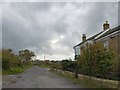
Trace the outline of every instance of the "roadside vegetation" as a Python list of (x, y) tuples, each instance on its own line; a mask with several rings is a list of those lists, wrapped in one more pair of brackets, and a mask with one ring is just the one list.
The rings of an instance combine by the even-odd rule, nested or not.
[(22, 64), (23, 68), (19, 67), (14, 67), (14, 69), (13, 70), (9, 69), (5, 70), (2, 70), (2, 75), (11, 75), (21, 73), (27, 69), (33, 66), (33, 64), (29, 64), (27, 65), (23, 65)]
[[(96, 80), (93, 80), (91, 78), (88, 79), (87, 78), (80, 78), (80, 79), (76, 79), (76, 78), (74, 78), (74, 76), (72, 74), (69, 74), (69, 73), (64, 73), (64, 74), (60, 72), (55, 72), (55, 71), (54, 72), (52, 71), (54, 73), (64, 77), (73, 82), (74, 84), (77, 84), (80, 85), (81, 88), (96, 88), (92, 90), (114, 90), (114, 87), (112, 89), (110, 85), (112, 85), (112, 86), (115, 84), (116, 85), (116, 83), (113, 82), (113, 84), (107, 84), (102, 82), (96, 82)], [(108, 88), (108, 89), (107, 89)], [(115, 90), (116, 90), (116, 89)]]
[(75, 73), (75, 78), (78, 78), (77, 75), (80, 74), (96, 77), (101, 78), (107, 79), (118, 80), (118, 57), (113, 51), (111, 48), (106, 48), (102, 45), (104, 44), (98, 43), (94, 43), (96, 44), (86, 44), (86, 47), (82, 50), (81, 55), (75, 57), (75, 60), (77, 61), (73, 61), (70, 59), (63, 60), (59, 62), (59, 66), (57, 62), (56, 65), (54, 62), (53, 67), (56, 68), (60, 69), (64, 71), (69, 71)]
[(102, 45), (104, 44), (98, 43), (94, 44), (90, 44), (86, 45), (86, 48), (84, 48), (80, 56), (77, 57), (77, 63), (79, 70), (78, 68), (78, 73), (87, 75), (96, 77), (101, 78), (109, 79), (118, 80), (118, 59), (116, 54), (115, 56), (115, 54), (111, 48), (106, 48)]
[[(103, 46), (104, 45), (100, 43), (96, 43), (94, 44), (86, 44), (86, 47), (82, 50), (81, 55), (77, 56), (75, 56), (75, 61), (72, 61), (68, 59), (64, 60), (63, 59), (60, 63), (59, 61), (59, 66), (56, 64), (52, 66), (50, 70), (63, 76), (67, 77), (72, 80), (79, 83), (84, 86), (90, 88), (105, 88), (110, 86), (110, 84), (106, 85), (106, 83), (101, 82), (97, 82), (93, 80), (89, 79), (86, 79), (78, 78), (78, 74), (86, 75), (90, 77), (93, 77), (105, 79), (117, 81), (119, 80), (118, 73), (119, 75), (118, 66), (118, 55), (115, 54), (113, 49), (108, 47), (107, 48)], [(57, 72), (57, 68), (58, 69), (65, 71), (69, 71), (73, 73), (72, 76), (72, 77), (67, 74), (62, 74)]]
[[(35, 65), (39, 66), (43, 68), (50, 68), (50, 71), (66, 77), (73, 81), (82, 85), (89, 88), (101, 88), (101, 87), (105, 88), (111, 85), (107, 85), (106, 87), (105, 83), (101, 82), (97, 82), (93, 80), (89, 79), (86, 79), (78, 78), (78, 74), (86, 75), (90, 77), (103, 78), (103, 79), (116, 80), (116, 81), (119, 80), (118, 73), (119, 75), (118, 66), (118, 56), (115, 54), (113, 49), (108, 47), (109, 48), (105, 48), (102, 43), (97, 43), (93, 44), (86, 44), (86, 47), (84, 48), (79, 56), (75, 56), (75, 60), (73, 61), (71, 58), (60, 61), (51, 61), (47, 60), (43, 61), (37, 60), (33, 61), (33, 59), (35, 56), (34, 52), (27, 50), (27, 49), (19, 51), (19, 53), (17, 54), (13, 53), (12, 49), (3, 49), (0, 52), (0, 53), (3, 52), (0, 55), (1, 58), (2, 56), (2, 73), (3, 75), (10, 74), (15, 74), (23, 72), (25, 70), (33, 65)], [(59, 70), (72, 72), (74, 74), (70, 75), (69, 73), (65, 74), (60, 73), (56, 72), (59, 71)]]
[(2, 58), (2, 62), (1, 60), (2, 64), (2, 74), (4, 75), (11, 74), (15, 74), (23, 72), (23, 71), (32, 66), (32, 58), (35, 57), (35, 54), (32, 52), (26, 49), (24, 50), (19, 51), (19, 54), (17, 54), (13, 53), (12, 49), (2, 49), (1, 53), (2, 53), (0, 57)]
[(39, 60), (35, 60), (33, 63), (33, 64), (43, 68), (50, 68), (51, 66), (50, 61), (48, 60), (43, 61)]

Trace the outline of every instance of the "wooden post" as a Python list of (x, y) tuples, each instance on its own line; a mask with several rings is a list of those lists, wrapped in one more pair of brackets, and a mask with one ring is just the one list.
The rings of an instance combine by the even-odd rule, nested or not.
[(74, 65), (75, 65), (74, 68), (75, 68), (75, 72), (74, 76), (77, 80), (78, 76), (78, 69), (77, 60)]

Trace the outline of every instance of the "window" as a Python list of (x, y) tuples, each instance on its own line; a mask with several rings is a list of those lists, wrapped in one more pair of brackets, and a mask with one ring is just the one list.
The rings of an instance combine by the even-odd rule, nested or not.
[(104, 41), (104, 47), (108, 49), (108, 41)]
[(77, 46), (75, 48), (75, 55), (80, 55), (80, 48), (81, 47)]

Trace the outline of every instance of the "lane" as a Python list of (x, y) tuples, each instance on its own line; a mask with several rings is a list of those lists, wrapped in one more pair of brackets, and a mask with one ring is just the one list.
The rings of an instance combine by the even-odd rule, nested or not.
[(20, 74), (16, 75), (3, 76), (2, 79), (3, 79), (2, 82), (3, 80), (2, 84), (3, 88), (80, 88), (80, 86), (79, 86), (76, 84), (75, 84), (67, 79), (63, 77), (50, 72), (49, 71), (48, 69), (43, 68), (36, 66), (34, 66), (28, 69), (24, 72)]

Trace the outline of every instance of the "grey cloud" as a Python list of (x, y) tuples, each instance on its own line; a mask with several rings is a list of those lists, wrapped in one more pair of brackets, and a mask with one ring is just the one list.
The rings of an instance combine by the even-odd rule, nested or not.
[(98, 2), (100, 3), (96, 2), (98, 3), (94, 3), (93, 7), (91, 8), (90, 9), (87, 13), (89, 13), (85, 19), (86, 23), (87, 26), (85, 27), (87, 27), (85, 33), (89, 35), (88, 36), (95, 34), (93, 33), (98, 33), (99, 30), (99, 32), (104, 28), (102, 26), (103, 24), (106, 20), (109, 21), (110, 25), (113, 27), (115, 27), (117, 25), (117, 21), (118, 17), (117, 18), (118, 12), (117, 14), (118, 7), (117, 6), (117, 2), (115, 3), (108, 2), (104, 3), (105, 2)]
[(118, 2), (118, 25), (120, 25), (120, 2)]
[[(66, 55), (66, 57), (72, 55), (73, 53), (73, 46), (81, 41), (81, 35), (84, 33), (88, 34), (88, 36), (89, 36), (100, 31), (101, 29), (101, 25), (105, 20), (109, 20), (112, 25), (116, 27), (117, 13), (117, 4), (115, 3), (77, 3), (63, 3), (41, 2), (38, 3), (34, 2), (30, 3), (32, 2), (26, 3), (28, 2), (21, 3), (17, 3), (13, 2), (15, 3), (4, 3), (2, 11), (3, 15), (2, 20), (2, 35), (3, 35), (2, 39), (3, 47), (7, 48), (11, 48), (16, 51), (27, 48), (32, 50), (38, 54), (36, 55), (41, 55), (44, 53), (54, 56), (61, 55), (61, 57)], [(60, 39), (60, 35), (61, 35), (65, 38)], [(51, 42), (55, 40), (56, 42), (54, 43)]]

